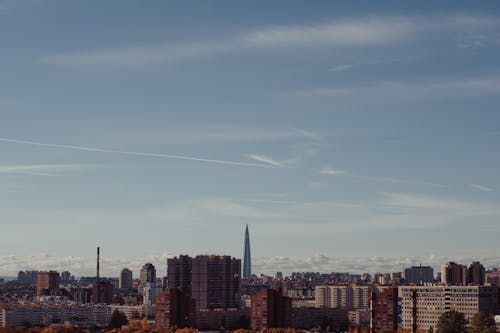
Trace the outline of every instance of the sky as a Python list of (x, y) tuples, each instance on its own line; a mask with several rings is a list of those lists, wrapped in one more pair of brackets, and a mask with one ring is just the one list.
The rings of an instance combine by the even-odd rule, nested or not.
[(438, 266), (448, 260), (480, 260), (489, 267), (500, 265), (497, 246), (500, 232), (500, 4), (496, 2), (439, 1), (397, 2), (274, 1), (0, 0), (0, 275), (13, 275), (24, 269), (67, 269), (77, 275), (93, 275), (96, 245), (101, 247), (103, 273), (115, 277), (123, 266), (136, 272), (145, 261), (154, 262), (160, 275), (166, 271), (165, 258), (180, 254), (228, 254), (242, 259), (245, 224), (249, 225), (255, 274), (300, 271), (396, 271), (414, 263)]

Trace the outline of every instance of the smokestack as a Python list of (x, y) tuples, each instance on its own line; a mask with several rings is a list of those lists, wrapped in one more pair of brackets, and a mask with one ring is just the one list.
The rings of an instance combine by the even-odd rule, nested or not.
[(100, 303), (100, 283), (99, 278), (100, 280), (100, 274), (99, 270), (100, 270), (99, 266), (100, 260), (100, 249), (101, 248), (97, 247), (97, 256), (96, 273), (96, 277), (95, 296), (94, 303)]
[(100, 249), (101, 248), (97, 247), (97, 258), (96, 275), (97, 281), (99, 281), (100, 274), (99, 270), (100, 270), (99, 266), (100, 260)]

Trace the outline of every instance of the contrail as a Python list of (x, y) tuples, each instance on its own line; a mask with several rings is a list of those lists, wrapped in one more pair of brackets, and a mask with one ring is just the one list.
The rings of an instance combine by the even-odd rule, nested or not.
[(5, 138), (0, 138), (0, 142), (20, 144), (44, 147), (75, 150), (84, 151), (117, 154), (139, 156), (175, 159), (219, 164), (239, 166), (249, 167), (272, 168), (276, 168), (276, 166), (262, 164), (223, 160), (211, 159), (190, 156), (156, 153), (115, 150), (92, 147), (57, 144), (15, 139)]

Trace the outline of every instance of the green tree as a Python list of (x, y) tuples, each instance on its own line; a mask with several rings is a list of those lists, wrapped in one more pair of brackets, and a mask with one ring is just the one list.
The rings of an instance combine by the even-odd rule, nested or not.
[(115, 309), (112, 314), (111, 319), (111, 327), (114, 328), (120, 328), (128, 323), (128, 320), (125, 314), (117, 309)]
[(465, 318), (464, 314), (453, 310), (445, 312), (440, 316), (437, 327), (437, 333), (461, 333), (466, 332), (467, 321)]
[(494, 319), (493, 316), (487, 313), (483, 312), (479, 312), (473, 315), (470, 323), (470, 327), (471, 333), (485, 333), (496, 332), (496, 324)]
[(431, 326), (427, 331), (427, 333), (434, 333), (434, 328)]

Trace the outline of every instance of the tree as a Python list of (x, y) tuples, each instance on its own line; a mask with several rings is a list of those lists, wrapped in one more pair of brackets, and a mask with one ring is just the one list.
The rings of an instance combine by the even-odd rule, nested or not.
[(434, 333), (434, 328), (431, 326), (427, 331), (427, 333)]
[(494, 319), (493, 316), (487, 313), (483, 312), (477, 312), (472, 318), (470, 324), (471, 333), (485, 333), (496, 332), (496, 324)]
[(440, 316), (437, 327), (437, 333), (461, 333), (466, 332), (467, 321), (465, 318), (464, 314), (453, 310), (445, 312)]
[(134, 309), (136, 310), (133, 310), (131, 315), (131, 319), (140, 319), (142, 318), (141, 315), (138, 310)]
[(120, 328), (128, 323), (128, 320), (125, 314), (117, 309), (115, 309), (112, 314), (111, 319), (111, 327), (114, 328)]

